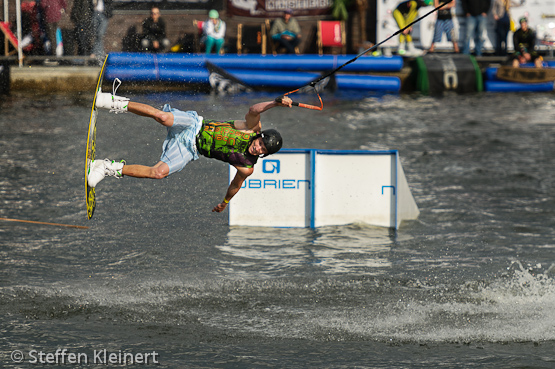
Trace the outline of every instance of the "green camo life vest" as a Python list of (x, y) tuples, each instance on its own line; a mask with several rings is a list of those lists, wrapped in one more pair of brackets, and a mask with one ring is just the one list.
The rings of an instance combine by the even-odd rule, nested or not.
[(197, 148), (200, 154), (206, 157), (223, 161), (235, 166), (250, 168), (256, 164), (258, 157), (249, 154), (248, 149), (251, 142), (257, 135), (256, 133), (249, 133), (234, 129), (234, 121), (219, 122), (212, 120), (204, 119), (202, 128), (197, 136)]

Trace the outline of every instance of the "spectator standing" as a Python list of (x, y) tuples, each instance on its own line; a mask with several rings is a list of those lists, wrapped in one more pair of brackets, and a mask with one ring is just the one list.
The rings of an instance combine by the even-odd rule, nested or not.
[(93, 16), (93, 28), (94, 38), (92, 52), (91, 57), (99, 60), (103, 60), (105, 54), (104, 45), (104, 38), (107, 28), (109, 19), (112, 15), (112, 0), (92, 0), (93, 2), (94, 13)]
[(44, 22), (43, 22), (46, 33), (48, 39), (48, 43), (45, 48), (48, 54), (55, 55), (56, 51), (56, 32), (60, 21), (62, 16), (65, 12), (67, 6), (65, 0), (41, 0), (40, 3), (41, 8)]
[(510, 30), (510, 26), (511, 22), (510, 14), (511, 0), (494, 0), (492, 10), (492, 14), (495, 21), (496, 21), (495, 26), (496, 41), (495, 44), (495, 54), (499, 56), (507, 56), (507, 37)]
[(286, 54), (295, 54), (295, 47), (299, 46), (301, 35), (301, 30), (297, 20), (292, 17), (292, 9), (287, 9), (284, 13), (283, 18), (279, 18), (275, 20), (271, 28), (270, 32), (273, 42), (278, 44), (278, 47), (282, 46), (286, 48)]
[[(41, 28), (38, 16), (39, 12), (38, 5), (35, 1), (21, 1), (22, 33), (23, 37), (21, 44), (24, 52), (29, 55), (40, 55), (44, 54), (44, 43), (41, 37)], [(3, 34), (0, 34), (0, 45), (3, 45)]]
[[(415, 20), (418, 14), (418, 10), (422, 7), (428, 6), (432, 4), (434, 0), (408, 0), (400, 3), (393, 12), (393, 16), (399, 28), (402, 29), (406, 27)], [(398, 54), (405, 55), (405, 54), (415, 56), (419, 55), (422, 51), (414, 46), (412, 39), (412, 26), (405, 29), (399, 36), (399, 41)], [(405, 50), (405, 41), (406, 40), (407, 47)]]
[[(434, 51), (435, 43), (440, 42), (442, 36), (445, 32), (448, 41), (453, 43), (454, 52), (459, 53), (459, 49), (455, 33), (451, 10), (453, 8), (456, 6), (456, 0), (454, 0), (438, 11), (437, 16), (432, 43), (429, 49), (429, 53)], [(438, 7), (444, 3), (439, 1), (439, 0), (434, 0), (434, 7)]]
[(74, 0), (74, 1), (70, 17), (75, 27), (75, 32), (77, 44), (77, 55), (90, 55), (91, 51), (91, 42), (93, 34), (93, 7), (92, 0)]
[(535, 51), (536, 35), (534, 31), (528, 27), (527, 18), (524, 17), (519, 20), (520, 28), (513, 34), (513, 41), (515, 52), (513, 56), (513, 67), (518, 67), (522, 64), (533, 62), (536, 68), (543, 68), (542, 64), (543, 58)]
[(466, 31), (463, 50), (463, 54), (470, 54), (470, 43), (471, 39), (474, 39), (476, 56), (481, 56), (484, 39), (483, 34), (486, 28), (487, 14), (491, 6), (491, 0), (462, 0), (462, 5), (463, 11), (466, 16)]
[(150, 17), (146, 18), (142, 23), (143, 33), (143, 37), (141, 41), (141, 45), (144, 50), (153, 52), (155, 53), (164, 51), (170, 44), (169, 40), (166, 37), (166, 26), (165, 22), (161, 17), (160, 9), (154, 6), (151, 10)]
[(226, 23), (219, 18), (219, 14), (217, 10), (212, 9), (209, 13), (209, 19), (203, 23), (203, 34), (204, 42), (206, 49), (206, 55), (210, 54), (213, 47), (214, 47), (215, 53), (219, 54), (224, 43), (224, 39), (226, 30)]

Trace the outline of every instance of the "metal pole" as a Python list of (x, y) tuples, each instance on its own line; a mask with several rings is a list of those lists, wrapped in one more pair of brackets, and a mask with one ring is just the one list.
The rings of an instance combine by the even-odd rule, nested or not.
[(22, 38), (21, 17), (21, 5), (20, 0), (16, 0), (16, 14), (17, 28), (18, 50), (19, 67), (21, 68), (23, 65), (23, 60), (22, 45), (21, 47), (22, 42)]
[[(4, 17), (3, 19), (6, 23), (9, 19), (9, 17), (8, 0), (3, 0), (4, 8)], [(5, 52), (4, 53), (6, 56), (8, 53), (8, 49), (9, 45), (8, 44), (8, 40), (6, 36), (5, 40), (4, 45)]]

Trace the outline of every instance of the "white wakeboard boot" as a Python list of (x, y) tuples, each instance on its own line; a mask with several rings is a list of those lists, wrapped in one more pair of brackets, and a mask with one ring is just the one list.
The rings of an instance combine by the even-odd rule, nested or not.
[(96, 101), (95, 103), (97, 108), (101, 108), (110, 109), (110, 112), (120, 113), (128, 111), (129, 98), (124, 97), (115, 95), (117, 90), (121, 84), (121, 79), (115, 78), (113, 85), (113, 93), (106, 93), (99, 91), (96, 97)]
[(87, 177), (87, 181), (89, 186), (94, 188), (97, 184), (107, 176), (112, 176), (118, 178), (122, 178), (123, 176), (122, 171), (125, 161), (117, 162), (108, 159), (98, 160), (92, 161), (90, 167), (89, 172)]
[(423, 54), (423, 50), (416, 48), (412, 42), (408, 42), (407, 45), (407, 50), (406, 55), (409, 56), (420, 56)]
[(402, 56), (406, 54), (407, 52), (405, 48), (405, 43), (403, 42), (399, 44), (398, 48), (397, 53)]

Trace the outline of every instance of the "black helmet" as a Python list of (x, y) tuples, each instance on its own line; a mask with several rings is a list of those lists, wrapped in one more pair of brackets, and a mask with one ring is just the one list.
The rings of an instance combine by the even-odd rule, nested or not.
[(273, 154), (277, 152), (281, 149), (283, 141), (281, 136), (279, 132), (273, 129), (268, 129), (260, 133), (260, 136), (269, 154), (267, 154), (262, 157)]

